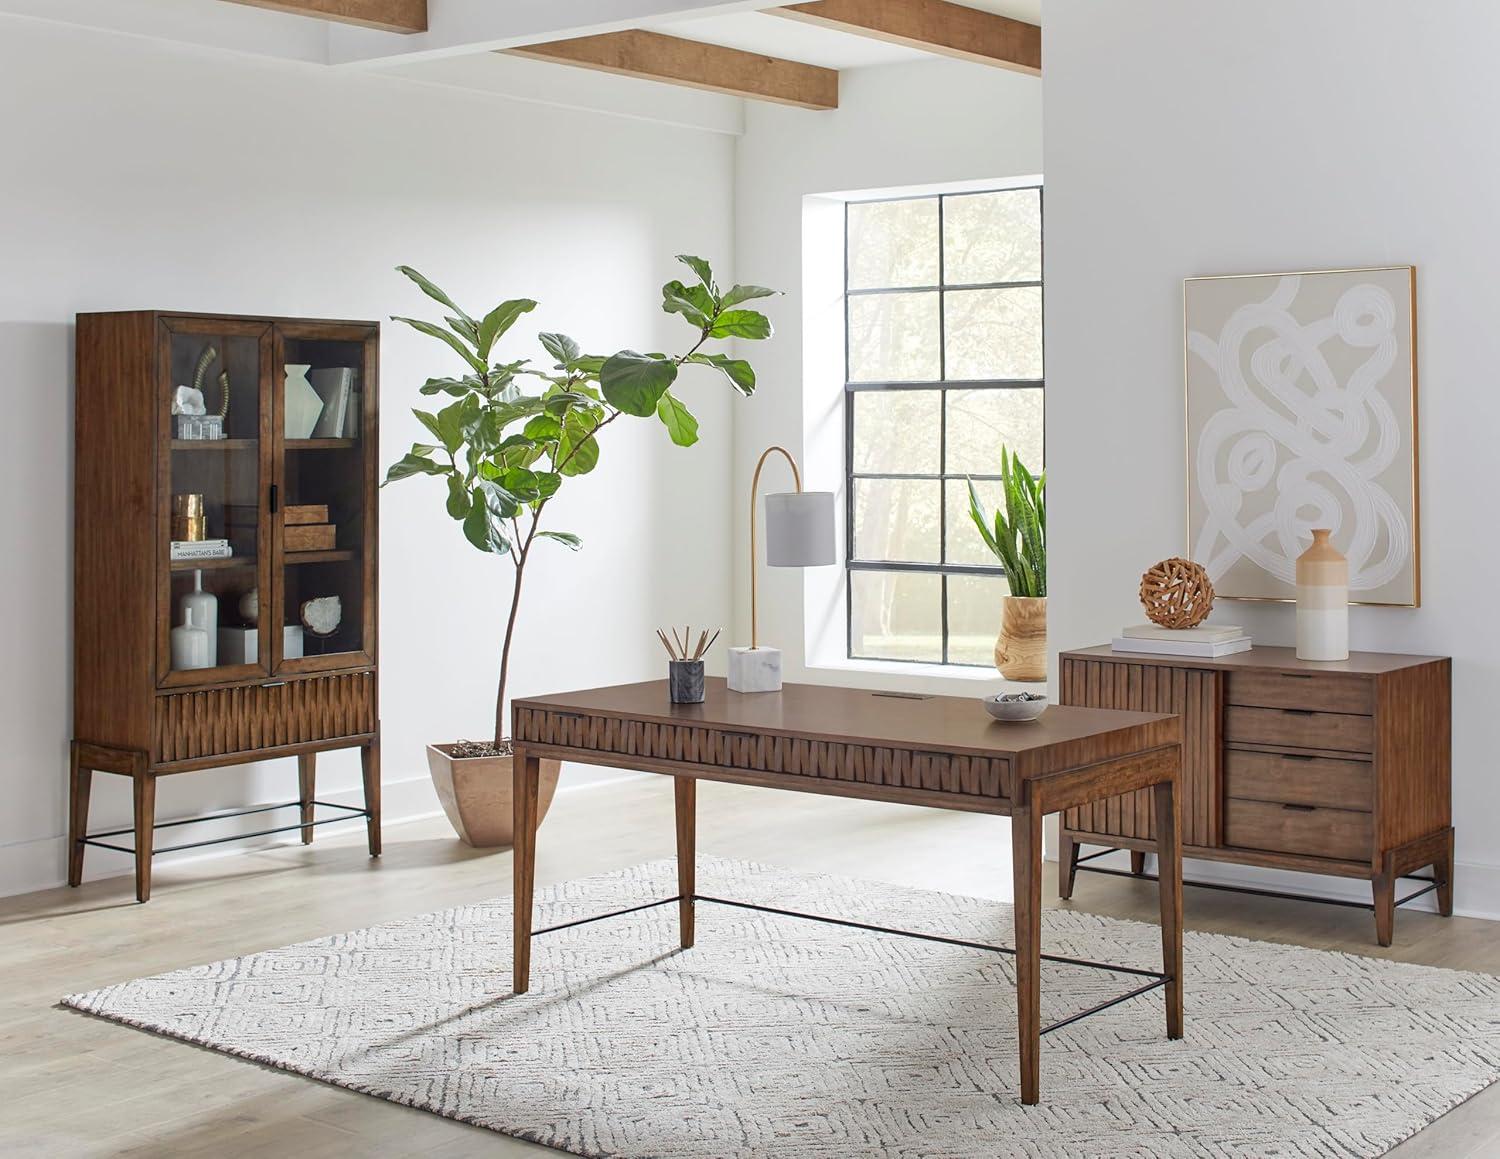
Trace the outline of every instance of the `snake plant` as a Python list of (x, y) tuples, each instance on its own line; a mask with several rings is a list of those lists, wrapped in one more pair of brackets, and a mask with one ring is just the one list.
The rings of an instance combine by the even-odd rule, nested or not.
[(1012, 596), (1041, 597), (1046, 595), (1046, 540), (1045, 473), (1035, 477), (1008, 448), (1001, 447), (1001, 474), (1004, 511), (997, 506), (991, 521), (972, 479), (968, 480), (971, 516), (986, 545), (1003, 566)]

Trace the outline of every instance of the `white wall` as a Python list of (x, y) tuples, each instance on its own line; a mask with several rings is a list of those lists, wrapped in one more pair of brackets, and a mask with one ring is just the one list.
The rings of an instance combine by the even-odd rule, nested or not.
[[(935, 60), (863, 69), (842, 74), (839, 110), (815, 114), (768, 105), (749, 104), (737, 159), (735, 227), (742, 278), (789, 291), (776, 313), (776, 344), (763, 350), (741, 344), (756, 359), (761, 381), (757, 403), (738, 414), (735, 432), (734, 563), (736, 643), (749, 643), (748, 492), (756, 459), (771, 444), (785, 445), (803, 465), (808, 489), (839, 491), (842, 520), (842, 347), (833, 330), (841, 324), (838, 306), (841, 216), (835, 199), (808, 199), (811, 195), (1028, 177), (1042, 173), (1040, 80), (976, 64)], [(833, 601), (842, 588), (838, 567), (816, 570), (762, 569), (760, 592), (760, 643), (782, 647), (784, 679), (977, 694), (976, 678), (920, 670), (923, 666), (868, 665), (809, 666), (804, 648), (807, 633), (829, 623), (842, 641), (844, 612)], [(790, 489), (787, 467), (775, 460), (767, 466), (763, 490)], [(833, 273), (819, 255), (832, 241)], [(994, 672), (980, 673), (977, 678), (998, 685)]]
[[(392, 267), (413, 263), (474, 310), (515, 295), (540, 299), (507, 344), (528, 353), (525, 334), (563, 328), (595, 350), (671, 348), (688, 328), (659, 312), (659, 289), (685, 251), (731, 266), (732, 136), (554, 108), (375, 76), (272, 63), (2, 16), (0, 20), (0, 330), (0, 371), (8, 417), (0, 426), (5, 662), (0, 668), (0, 893), (39, 888), (62, 880), (70, 707), (72, 315), (83, 311), (151, 308), (381, 319), (432, 307)], [(712, 373), (682, 387), (702, 423), (704, 442), (688, 452), (672, 447), (657, 423), (612, 426), (597, 475), (570, 485), (552, 524), (585, 537), (581, 556), (544, 547), (535, 562), (514, 666), (516, 694), (656, 676), (661, 656), (650, 630), (657, 622), (721, 622), (729, 617), (729, 452), (734, 402)], [(422, 757), (425, 741), (489, 733), (509, 566), (472, 550), (442, 513), (435, 487), (413, 480), (383, 492), (381, 681), (388, 813), (435, 808)], [(422, 434), (407, 410), (423, 377), (451, 367), (431, 341), (388, 324), (382, 351), (383, 462)], [(158, 804), (161, 817), (295, 795), (292, 761), (165, 779)], [(124, 779), (99, 775), (95, 792), (95, 828), (129, 816)], [(340, 753), (322, 760), (331, 796), (357, 786), (357, 761)], [(659, 567), (687, 540), (695, 551), (674, 568)], [(89, 875), (120, 862), (91, 850)]]
[[(1494, 526), (1493, 468), (1500, 399), (1495, 382), (1500, 281), (1496, 276), (1495, 208), (1500, 202), (1500, 155), (1493, 146), (1500, 87), (1491, 58), (1500, 34), (1500, 8), (1485, 0), (1414, 6), (1397, 0), (1261, 0), (1137, 0), (1127, 5), (1048, 0), (1046, 74), (1048, 460), (1052, 521), (1051, 616), (1054, 648), (1098, 643), (1134, 617), (1137, 575), (1155, 559), (1184, 550), (1181, 278), (1192, 275), (1413, 263), (1418, 267), (1418, 292), (1424, 606), (1420, 610), (1354, 609), (1351, 628), (1355, 648), (1453, 655), (1458, 907), (1500, 916), (1500, 782), (1492, 772), (1500, 731), (1500, 674), (1492, 586), (1500, 561)], [(1262, 643), (1292, 642), (1292, 608), (1234, 603), (1214, 617), (1248, 624)]]

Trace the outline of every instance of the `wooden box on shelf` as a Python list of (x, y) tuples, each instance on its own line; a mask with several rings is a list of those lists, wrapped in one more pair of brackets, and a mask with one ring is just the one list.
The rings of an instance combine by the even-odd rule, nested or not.
[[(1391, 945), (1398, 879), (1430, 865), (1440, 912), (1451, 915), (1453, 895), (1453, 834), (1451, 814), (1451, 660), (1442, 657), (1357, 653), (1340, 662), (1301, 662), (1291, 648), (1262, 647), (1212, 660), (1115, 652), (1105, 646), (1061, 654), (1061, 704), (1179, 713), (1184, 719), (1182, 851), (1186, 857), (1370, 880), (1379, 943)], [(1136, 874), (1155, 842), (1151, 809), (1136, 795), (1065, 812), (1061, 832), (1061, 892), (1070, 896), (1081, 844), (1131, 849)]]
[[(299, 758), (298, 796), (281, 807), (298, 810), (297, 820), (265, 831), (298, 831), (307, 843), (318, 823), (364, 816), (372, 856), (380, 851), (376, 612), (378, 518), (378, 323), (140, 311), (77, 316), (74, 607), (74, 724), (71, 760), (69, 882), (80, 883), (86, 846), (92, 772), (103, 771), (132, 777), (137, 897), (149, 898), (157, 777), (289, 755)], [(358, 425), (336, 440), (285, 437), (287, 367), (346, 369), (364, 398)], [(361, 809), (315, 802), (315, 753), (350, 746), (361, 749), (366, 803)], [(198, 495), (206, 539), (228, 539), (233, 553), (223, 558), (173, 561), (170, 550), (173, 497)], [(181, 438), (176, 408), (222, 418), (201, 428), (224, 437)], [(298, 617), (313, 602), (320, 608), (319, 634), (304, 633)]]

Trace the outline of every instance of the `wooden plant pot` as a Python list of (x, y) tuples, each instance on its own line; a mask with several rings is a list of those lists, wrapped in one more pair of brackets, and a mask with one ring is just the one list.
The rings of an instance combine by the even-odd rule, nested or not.
[[(511, 845), (513, 838), (513, 782), (511, 757), (453, 758), (450, 745), (428, 745), (427, 752), (431, 777), (446, 816), (462, 841), (476, 849)], [(545, 816), (557, 788), (561, 765), (558, 760), (544, 759), (540, 762), (538, 825)]]
[(996, 667), (1005, 679), (1022, 682), (1041, 682), (1047, 680), (1047, 662), (1046, 597), (1028, 597), (1006, 596), (1002, 602), (1001, 626), (994, 653)]

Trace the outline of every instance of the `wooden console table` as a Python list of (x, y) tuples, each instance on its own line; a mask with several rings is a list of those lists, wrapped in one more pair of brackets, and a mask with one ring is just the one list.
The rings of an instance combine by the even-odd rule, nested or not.
[[(1182, 723), (1177, 715), (1055, 707), (1031, 724), (991, 723), (975, 699), (875, 692), (822, 686), (788, 685), (779, 693), (738, 694), (711, 678), (702, 705), (672, 705), (664, 681), (518, 700), (512, 708), (515, 745), (514, 992), (529, 989), (531, 938), (583, 922), (533, 930), (533, 901), (539, 760), (548, 757), (675, 776), (678, 894), (646, 905), (582, 920), (594, 921), (673, 902), (678, 904), (681, 947), (694, 945), (694, 902), (711, 902), (1016, 955), (1021, 1100), (1039, 1102), (1040, 1035), (1158, 987), (1165, 992), (1167, 1037), (1182, 1037), (1182, 940), (1177, 779), (1182, 759)], [(698, 779), (1003, 815), (1012, 817), (1016, 947), (999, 947), (700, 895), (695, 890), (695, 788)], [(1150, 796), (1156, 825), (1163, 959), (1161, 972), (1051, 956), (1040, 952), (1042, 821), (1045, 814), (1104, 801), (1137, 789)], [(1046, 1027), (1040, 1023), (1040, 961), (1061, 961), (1149, 979), (1127, 993)]]
[[(1184, 719), (1183, 834), (1187, 857), (1364, 879), (1372, 882), (1377, 941), (1391, 945), (1396, 906), (1436, 891), (1440, 913), (1451, 916), (1453, 901), (1453, 831), (1451, 818), (1450, 659), (1439, 657), (1362, 653), (1331, 663), (1299, 661), (1291, 648), (1263, 647), (1215, 660), (1122, 653), (1103, 646), (1062, 654), (1061, 699), (1063, 704), (1180, 713)], [(1155, 845), (1151, 802), (1141, 793), (1067, 810), (1063, 819), (1059, 882), (1062, 897), (1070, 897), (1079, 862), (1080, 844), (1132, 850), (1132, 873), (1143, 874), (1145, 853)], [(1398, 898), (1397, 882), (1431, 865), (1422, 886)]]

